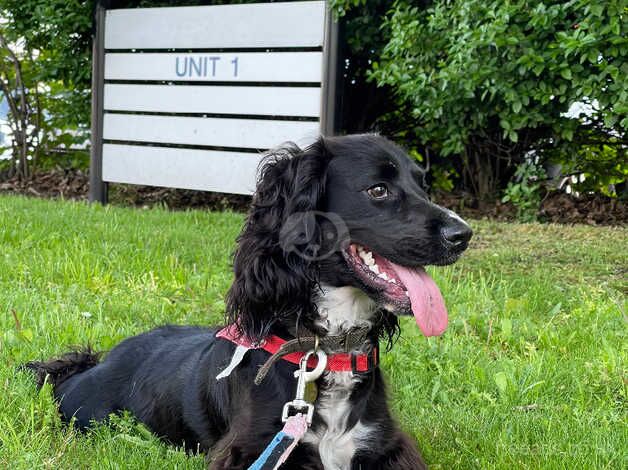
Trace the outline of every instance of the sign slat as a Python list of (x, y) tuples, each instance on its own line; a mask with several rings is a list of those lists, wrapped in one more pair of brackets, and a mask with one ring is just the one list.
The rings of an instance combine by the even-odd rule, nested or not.
[(269, 53), (257, 52), (249, 53), (236, 52), (230, 53), (110, 53), (105, 55), (105, 80), (148, 80), (181, 81), (265, 82), (321, 82), (322, 68), (322, 52), (281, 52)]
[(113, 114), (106, 113), (104, 119), (104, 138), (110, 140), (199, 145), (208, 145), (224, 147), (267, 149), (288, 141), (297, 139), (296, 143), (301, 146), (309, 145), (317, 138), (320, 132), (319, 122), (213, 118), (145, 115)]
[(134, 9), (119, 9), (107, 11), (105, 42), (105, 49), (228, 48), (272, 47), (317, 47), (323, 45), (325, 10), (325, 1), (305, 1), (303, 2), (266, 3), (193, 7), (177, 7)]
[(141, 146), (110, 144), (103, 144), (103, 180), (110, 182), (157, 186), (241, 194), (252, 194), (254, 190), (257, 168), (264, 155), (258, 154)]
[(207, 113), (253, 115), (318, 117), (320, 113), (321, 99), (321, 87), (259, 87), (241, 86), (235, 87), (225, 86), (175, 85), (148, 85), (106, 84), (104, 92), (104, 110), (186, 113)]

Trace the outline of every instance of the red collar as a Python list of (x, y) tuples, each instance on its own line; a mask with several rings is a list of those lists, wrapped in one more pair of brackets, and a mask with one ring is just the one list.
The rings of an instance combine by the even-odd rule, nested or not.
[[(362, 373), (371, 371), (378, 367), (379, 363), (379, 351), (376, 345), (370, 353), (337, 353), (328, 355), (328, 360), (326, 370), (338, 372), (345, 372)], [(258, 344), (254, 344), (245, 337), (239, 334), (236, 326), (232, 324), (217, 332), (216, 337), (228, 340), (237, 345), (242, 346), (248, 349), (262, 349), (272, 355), (277, 352), (282, 345), (287, 341), (275, 335), (271, 335)], [(299, 365), (302, 358), (306, 352), (296, 352), (285, 355), (281, 359), (294, 364)], [(315, 368), (317, 359), (314, 355), (308, 361), (308, 367)]]

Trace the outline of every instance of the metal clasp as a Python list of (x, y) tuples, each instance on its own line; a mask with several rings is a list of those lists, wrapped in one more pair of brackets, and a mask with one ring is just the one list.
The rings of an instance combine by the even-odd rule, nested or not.
[[(315, 381), (321, 376), (325, 369), (327, 364), (327, 356), (325, 352), (321, 350), (311, 350), (304, 355), (300, 362), (299, 369), (294, 372), (294, 375), (297, 379), (297, 388), (294, 400), (286, 403), (283, 408), (282, 417), (282, 422), (286, 422), (289, 416), (299, 413), (305, 413), (307, 424), (310, 426), (313, 418), (314, 405), (304, 400), (306, 383)], [(307, 363), (310, 357), (315, 354), (318, 357), (318, 362), (315, 368), (311, 371), (307, 371)]]

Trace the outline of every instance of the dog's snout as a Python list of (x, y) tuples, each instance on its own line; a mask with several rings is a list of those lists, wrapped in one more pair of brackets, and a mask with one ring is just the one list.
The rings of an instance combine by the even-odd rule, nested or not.
[(444, 240), (454, 248), (461, 248), (465, 246), (471, 238), (473, 232), (469, 226), (459, 218), (455, 218), (450, 221), (441, 228), (441, 234)]

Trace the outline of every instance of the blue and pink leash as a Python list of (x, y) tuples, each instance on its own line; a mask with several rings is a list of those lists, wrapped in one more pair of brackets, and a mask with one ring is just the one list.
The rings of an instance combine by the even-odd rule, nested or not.
[[(282, 430), (278, 432), (255, 462), (247, 470), (277, 470), (287, 460), (291, 453), (306, 433), (313, 419), (314, 405), (304, 400), (306, 383), (315, 381), (323, 374), (327, 364), (327, 356), (323, 350), (312, 350), (305, 354), (301, 360), (299, 369), (294, 373), (298, 380), (295, 400), (285, 403), (282, 414), (282, 420), (285, 424)], [(317, 364), (313, 371), (307, 372), (307, 364), (309, 357), (315, 354), (318, 358)]]

